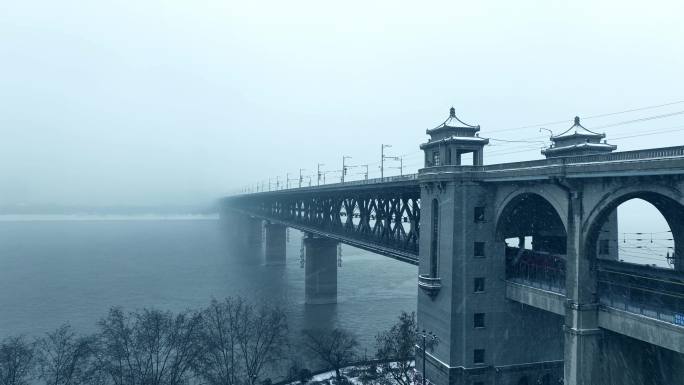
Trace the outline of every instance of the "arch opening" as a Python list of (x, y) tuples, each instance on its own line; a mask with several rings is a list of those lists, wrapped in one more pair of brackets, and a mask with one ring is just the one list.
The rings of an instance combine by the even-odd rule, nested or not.
[(634, 264), (673, 269), (674, 265), (675, 242), (672, 231), (666, 219), (656, 206), (640, 198), (633, 198), (618, 205), (611, 213), (607, 215), (597, 235), (596, 256), (600, 259), (617, 261)]
[(549, 201), (537, 194), (531, 193), (523, 193), (509, 202), (501, 213), (497, 221), (497, 240), (505, 246), (506, 279), (511, 281), (561, 293), (565, 293), (565, 260), (567, 251), (567, 233), (561, 217)]
[(677, 324), (684, 324), (684, 320), (678, 320), (678, 314), (684, 313), (684, 280), (681, 250), (684, 245), (684, 206), (675, 200), (662, 194), (653, 192), (633, 192), (618, 197), (604, 205), (588, 228), (584, 252), (597, 263), (597, 295), (602, 305)]

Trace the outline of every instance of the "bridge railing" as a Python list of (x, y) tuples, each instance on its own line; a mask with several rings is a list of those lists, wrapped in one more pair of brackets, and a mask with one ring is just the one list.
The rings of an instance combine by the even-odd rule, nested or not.
[(606, 281), (599, 281), (599, 301), (602, 305), (632, 313), (663, 321), (684, 327), (684, 298), (668, 293), (653, 293), (649, 291), (618, 283)]
[(566, 278), (565, 263), (564, 259), (545, 253), (536, 252), (529, 250), (525, 250), (521, 251), (517, 248), (508, 247), (506, 255), (506, 280), (541, 289), (558, 293), (565, 294), (566, 290), (565, 286)]
[(602, 305), (678, 325), (684, 327), (684, 280), (672, 279), (673, 272), (664, 272), (660, 275), (657, 268), (641, 267), (642, 273), (636, 272), (637, 268), (630, 266), (623, 268), (618, 267), (617, 263), (612, 263), (610, 268), (599, 267), (598, 276), (598, 287), (599, 301)]
[(679, 146), (675, 147), (670, 147), (640, 150), (617, 152), (605, 154), (583, 155), (552, 158), (536, 160), (505, 163), (480, 166), (463, 166), (470, 167), (472, 171), (491, 171), (508, 170), (525, 169), (539, 167), (559, 166), (584, 163), (601, 162), (627, 161), (653, 159), (657, 159), (673, 157), (684, 157), (684, 146)]
[(655, 159), (673, 157), (680, 157), (684, 156), (684, 146), (678, 146), (676, 147), (670, 147), (650, 149), (629, 151), (618, 152), (606, 154), (602, 154), (575, 156), (565, 157), (565, 163), (568, 164), (592, 162), (626, 161), (635, 160)]

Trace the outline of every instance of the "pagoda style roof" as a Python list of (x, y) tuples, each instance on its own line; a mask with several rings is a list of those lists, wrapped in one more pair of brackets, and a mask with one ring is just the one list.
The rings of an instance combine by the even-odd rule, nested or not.
[(609, 144), (605, 141), (601, 142), (601, 139), (605, 138), (605, 134), (593, 132), (580, 124), (580, 118), (576, 116), (574, 119), (574, 124), (567, 130), (560, 134), (551, 137), (552, 145), (541, 152), (547, 157), (551, 157), (575, 155), (592, 154), (610, 152), (615, 150), (617, 146)]
[(604, 138), (605, 134), (601, 133), (597, 133), (590, 130), (586, 128), (580, 124), (580, 119), (577, 115), (574, 118), (574, 124), (568, 129), (562, 133), (558, 135), (552, 136), (551, 140), (570, 137), (575, 136), (589, 137)]
[(471, 125), (464, 122), (459, 119), (455, 114), (455, 108), (451, 107), (449, 116), (443, 123), (436, 127), (431, 129), (426, 130), (427, 135), (437, 131), (441, 131), (441, 130), (458, 128), (463, 129), (470, 129), (474, 132), (481, 130), (479, 125)]
[(482, 138), (478, 136), (468, 137), (456, 136), (452, 135), (443, 138), (429, 141), (420, 145), (420, 148), (423, 149), (432, 147), (437, 146), (441, 144), (447, 144), (451, 143), (459, 145), (480, 147), (485, 145), (489, 143), (489, 138)]

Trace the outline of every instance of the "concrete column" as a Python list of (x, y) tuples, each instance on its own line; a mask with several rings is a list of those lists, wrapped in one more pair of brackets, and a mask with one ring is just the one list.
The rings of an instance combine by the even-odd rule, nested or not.
[(570, 192), (567, 240), (566, 285), (567, 291), (565, 324), (564, 328), (565, 332), (564, 377), (566, 385), (589, 385), (601, 383), (600, 376), (600, 346), (602, 333), (598, 327), (598, 306), (596, 296), (597, 283), (595, 273), (591, 268), (590, 256), (585, 252), (586, 246), (581, 233), (582, 213), (582, 192), (576, 190)]
[[(684, 272), (684, 225), (683, 221), (679, 220), (671, 220), (667, 222), (669, 223), (671, 229), (675, 248), (673, 252), (674, 256), (674, 269), (677, 271)], [(682, 218), (684, 214), (684, 208), (680, 207), (676, 212), (676, 218)]]
[(483, 165), (483, 150), (478, 150), (473, 152), (473, 165)]
[(262, 250), (262, 241), (263, 221), (257, 218), (246, 216), (242, 218), (239, 234), (245, 248), (244, 252), (255, 256), (261, 254)]
[(287, 226), (279, 224), (269, 223), (265, 223), (265, 260), (267, 265), (281, 265), (286, 263), (286, 232)]
[(331, 239), (309, 235), (304, 238), (305, 254), (305, 304), (331, 304), (337, 302), (337, 246), (338, 242)]
[[(596, 253), (599, 258), (617, 261), (619, 258), (619, 250), (618, 246), (619, 244), (618, 221), (617, 209), (615, 209), (607, 218), (605, 223), (603, 225), (598, 236), (597, 249)], [(608, 253), (601, 253), (601, 243), (607, 241), (609, 246), (608, 249)]]

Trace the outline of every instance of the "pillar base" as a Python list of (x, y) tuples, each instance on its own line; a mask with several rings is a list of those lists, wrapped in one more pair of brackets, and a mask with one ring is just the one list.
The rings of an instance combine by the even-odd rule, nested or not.
[(286, 231), (287, 227), (284, 225), (270, 223), (266, 223), (265, 226), (265, 259), (266, 265), (284, 265), (286, 262)]
[(337, 303), (337, 246), (338, 242), (331, 239), (311, 236), (307, 236), (304, 240), (305, 252), (306, 259), (305, 266), (305, 303), (313, 305), (328, 304), (332, 304)]

